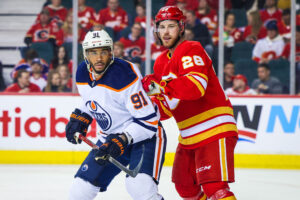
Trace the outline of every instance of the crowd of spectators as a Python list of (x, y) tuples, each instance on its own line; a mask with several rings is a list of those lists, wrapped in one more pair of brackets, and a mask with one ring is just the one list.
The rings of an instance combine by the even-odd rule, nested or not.
[[(229, 94), (281, 94), (289, 90), (283, 90), (284, 86), (276, 75), (272, 75), (271, 61), (278, 59), (290, 59), (290, 44), (291, 32), (290, 21), (291, 17), (290, 6), (287, 1), (277, 0), (251, 0), (247, 1), (225, 0), (224, 46), (225, 51), (224, 80), (224, 90)], [(22, 88), (32, 88), (31, 84), (38, 86), (39, 91), (50, 92), (70, 92), (72, 87), (72, 63), (69, 47), (73, 40), (72, 25), (72, 8), (63, 7), (62, 0), (48, 0), (39, 13), (34, 23), (27, 32), (24, 38), (24, 42), (27, 46), (24, 58), (16, 64), (10, 77), (14, 80), (13, 86), (8, 86), (5, 91), (11, 91), (11, 87), (21, 92), (28, 91)], [(99, 30), (104, 29), (110, 34), (114, 41), (114, 56), (129, 60), (142, 68), (145, 61), (145, 47), (146, 15), (145, 2), (141, 0), (129, 0), (128, 4), (132, 3), (135, 7), (133, 12), (121, 6), (119, 0), (105, 0), (106, 6), (98, 10), (91, 6), (87, 6), (85, 0), (78, 0), (78, 44), (82, 43), (85, 35), (89, 30)], [(161, 0), (164, 5), (177, 5), (186, 15), (185, 39), (199, 41), (213, 60), (215, 60), (219, 41), (218, 14), (218, 1), (210, 0)], [(247, 43), (252, 45), (252, 57), (247, 58), (257, 62), (255, 70), (257, 79), (248, 82), (249, 78), (247, 73), (235, 75), (236, 60), (232, 59), (232, 53), (237, 43)], [(300, 19), (297, 14), (296, 55), (297, 69), (296, 73), (297, 77), (297, 93), (300, 93)], [(53, 45), (53, 57), (46, 62), (33, 47), (33, 43), (47, 43)], [(153, 34), (151, 38), (151, 59), (153, 62), (164, 49), (154, 32), (152, 19), (152, 26), (150, 30)], [(235, 11), (241, 9), (246, 17), (246, 24), (237, 26), (240, 17)], [(20, 85), (23, 76), (25, 70), (29, 73), (29, 83)]]

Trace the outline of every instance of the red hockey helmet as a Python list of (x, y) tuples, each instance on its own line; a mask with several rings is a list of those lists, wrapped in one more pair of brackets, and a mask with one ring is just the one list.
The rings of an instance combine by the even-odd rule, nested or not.
[(160, 21), (169, 20), (175, 20), (179, 22), (181, 26), (184, 26), (185, 21), (186, 17), (183, 14), (183, 13), (178, 7), (174, 6), (165, 6), (160, 9), (155, 17), (155, 23), (157, 26)]

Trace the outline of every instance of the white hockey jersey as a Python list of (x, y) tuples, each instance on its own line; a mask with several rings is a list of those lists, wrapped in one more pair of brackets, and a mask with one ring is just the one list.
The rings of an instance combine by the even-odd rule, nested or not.
[(121, 59), (115, 58), (113, 63), (109, 67), (103, 76), (99, 80), (95, 80), (92, 75), (87, 69), (86, 63), (82, 62), (79, 66), (76, 73), (76, 83), (79, 92), (83, 100), (83, 104), (80, 110), (87, 113), (95, 119), (104, 134), (100, 134), (100, 140), (103, 141), (107, 134), (127, 132), (132, 136), (134, 143), (153, 137), (157, 131), (159, 117), (149, 98), (143, 89), (141, 81), (142, 77), (137, 67), (130, 63)]
[(285, 44), (281, 36), (279, 35), (271, 41), (268, 36), (262, 39), (258, 40), (253, 50), (253, 54), (252, 58), (258, 62), (262, 59), (267, 59), (269, 60), (278, 58), (282, 54)]

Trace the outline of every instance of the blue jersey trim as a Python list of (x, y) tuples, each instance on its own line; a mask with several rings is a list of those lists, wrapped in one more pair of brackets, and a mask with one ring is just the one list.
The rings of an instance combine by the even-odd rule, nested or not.
[(157, 116), (157, 114), (155, 113), (153, 113), (149, 115), (141, 118), (137, 118), (135, 119), (142, 120), (148, 120), (152, 118)]
[(89, 71), (87, 70), (87, 66), (85, 62), (82, 62), (78, 67), (76, 74), (76, 82), (79, 83), (84, 84), (88, 83), (91, 87), (98, 86), (102, 86), (113, 90), (118, 91), (125, 89), (138, 80), (138, 76), (136, 72), (134, 71), (133, 67), (130, 63), (125, 61), (121, 59), (115, 58), (114, 61), (108, 68), (104, 75), (98, 80), (94, 81), (90, 79)]
[(157, 132), (157, 128), (150, 126), (146, 125), (137, 119), (135, 118), (134, 117), (133, 122), (136, 123), (144, 128), (145, 128), (156, 133)]

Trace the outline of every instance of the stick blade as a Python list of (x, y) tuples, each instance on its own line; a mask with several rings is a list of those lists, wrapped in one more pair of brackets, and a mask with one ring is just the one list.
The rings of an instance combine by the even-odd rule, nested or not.
[(142, 153), (141, 158), (138, 164), (135, 169), (131, 170), (127, 168), (112, 157), (110, 155), (108, 158), (109, 162), (113, 163), (116, 166), (120, 169), (125, 172), (130, 176), (134, 178), (135, 177), (136, 177), (139, 172), (141, 167), (143, 163), (144, 155), (144, 145), (142, 145)]

